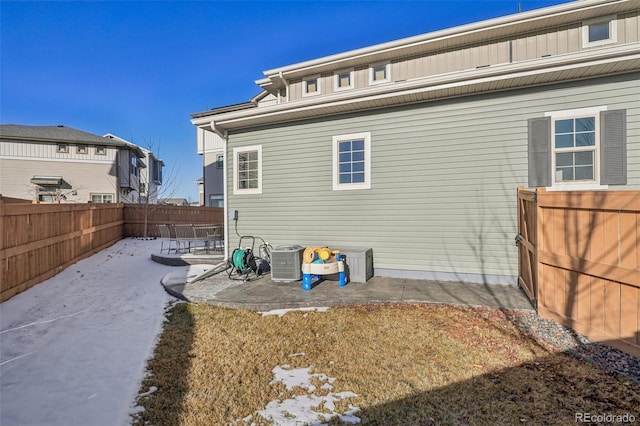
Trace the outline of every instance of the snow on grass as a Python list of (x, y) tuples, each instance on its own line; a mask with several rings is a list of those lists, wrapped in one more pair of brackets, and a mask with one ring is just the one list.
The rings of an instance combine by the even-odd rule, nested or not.
[[(318, 312), (326, 312), (331, 308), (327, 307), (307, 307), (303, 308), (298, 308), (280, 309), (276, 309), (264, 312), (259, 312), (263, 316), (267, 316), (276, 315), (281, 317), (290, 312), (296, 311), (311, 312), (315, 311)], [(306, 317), (306, 313), (304, 316)]]
[[(304, 368), (292, 368), (288, 365), (277, 366), (272, 370), (275, 378), (269, 383), (273, 385), (281, 382), (289, 392), (297, 388), (305, 390), (308, 395), (297, 395), (292, 398), (270, 401), (264, 409), (257, 412), (255, 414), (278, 425), (324, 425), (320, 421), (327, 422), (334, 418), (339, 418), (343, 423), (356, 424), (362, 420), (356, 415), (360, 408), (350, 405), (348, 411), (344, 413), (335, 412), (336, 402), (358, 396), (354, 392), (347, 391), (335, 393), (331, 391), (336, 378), (330, 377), (322, 373), (311, 373), (312, 367)], [(330, 391), (324, 395), (317, 395), (313, 393), (318, 389), (312, 382), (313, 378), (322, 384), (321, 389)], [(250, 422), (254, 416), (249, 416), (242, 420)]]

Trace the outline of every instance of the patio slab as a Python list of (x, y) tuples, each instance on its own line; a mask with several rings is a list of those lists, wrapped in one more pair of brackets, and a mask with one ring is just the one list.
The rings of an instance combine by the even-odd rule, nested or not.
[(490, 285), (449, 281), (439, 281), (392, 278), (375, 276), (365, 283), (352, 282), (343, 287), (339, 286), (337, 281), (325, 280), (314, 284), (312, 290), (303, 290), (301, 281), (285, 283), (271, 281), (269, 275), (246, 282), (230, 277), (224, 269), (224, 263), (217, 263), (220, 272), (197, 281), (192, 281), (198, 275), (206, 270), (212, 270), (217, 266), (213, 264), (191, 266), (186, 273), (184, 270), (169, 274), (163, 278), (162, 283), (167, 292), (182, 299), (196, 303), (206, 303), (223, 307), (265, 311), (277, 309), (312, 307), (331, 307), (347, 305), (391, 303), (423, 303), (490, 307), (508, 309), (533, 310), (533, 306), (520, 288), (508, 285)]

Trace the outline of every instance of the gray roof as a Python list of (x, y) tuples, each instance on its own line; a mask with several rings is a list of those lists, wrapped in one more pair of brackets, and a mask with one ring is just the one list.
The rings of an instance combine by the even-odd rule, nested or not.
[(91, 144), (98, 145), (124, 146), (127, 145), (119, 141), (107, 138), (62, 125), (46, 126), (37, 126), (23, 125), (5, 124), (0, 126), (0, 139), (10, 139), (18, 141), (22, 140), (27, 141), (57, 142)]

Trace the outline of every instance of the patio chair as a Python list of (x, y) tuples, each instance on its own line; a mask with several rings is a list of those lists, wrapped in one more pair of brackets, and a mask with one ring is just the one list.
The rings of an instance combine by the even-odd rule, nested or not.
[(161, 240), (161, 248), (160, 253), (163, 253), (165, 241), (168, 244), (167, 253), (170, 253), (172, 247), (172, 243), (175, 244), (174, 251), (178, 252), (177, 251), (177, 242), (176, 238), (172, 237), (170, 233), (169, 226), (165, 224), (159, 224), (158, 226), (160, 234)]
[(207, 253), (209, 253), (212, 249), (215, 250), (218, 242), (220, 239), (220, 225), (194, 225), (194, 231), (196, 239), (196, 246), (201, 242)]
[(191, 252), (191, 245), (196, 243), (197, 239), (195, 233), (194, 228), (192, 224), (175, 224), (174, 227), (177, 243), (177, 250), (179, 250), (182, 245), (182, 250), (187, 249), (187, 252)]

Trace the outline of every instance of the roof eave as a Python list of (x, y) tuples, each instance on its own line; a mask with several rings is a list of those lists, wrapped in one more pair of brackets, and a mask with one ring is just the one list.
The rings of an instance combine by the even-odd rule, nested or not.
[(616, 74), (640, 71), (640, 45), (636, 44), (617, 50), (617, 54), (606, 56), (591, 55), (587, 52), (565, 58), (548, 58), (475, 70), (448, 75), (414, 80), (363, 91), (339, 94), (330, 98), (295, 102), (265, 107), (258, 110), (232, 113), (191, 121), (196, 125), (208, 125), (213, 122), (218, 130), (232, 130), (267, 124), (273, 124), (341, 113), (404, 104), (412, 102), (397, 102), (394, 100), (414, 98), (418, 102), (451, 97), (447, 95), (439, 97), (434, 94), (446, 89), (447, 94), (455, 92), (454, 88), (463, 88), (470, 93), (478, 93), (487, 91), (474, 91), (473, 87), (490, 82), (504, 82), (512, 79), (513, 83), (504, 83), (508, 89), (538, 85), (542, 82), (549, 84)]
[[(328, 66), (332, 68), (340, 68), (342, 62), (358, 60), (363, 63), (367, 63), (369, 58), (383, 54), (390, 56), (403, 49), (420, 44), (432, 43), (439, 40), (457, 38), (472, 34), (476, 41), (479, 33), (485, 33), (487, 38), (491, 38), (491, 32), (510, 26), (520, 25), (525, 22), (539, 21), (542, 28), (550, 17), (565, 15), (568, 22), (572, 21), (571, 14), (575, 12), (615, 5), (628, 5), (632, 10), (634, 0), (582, 0), (505, 16), (441, 30), (349, 51), (264, 71), (265, 78), (255, 82), (264, 88), (282, 78), (294, 78), (303, 75), (314, 74)], [(601, 13), (609, 13), (605, 11)]]

